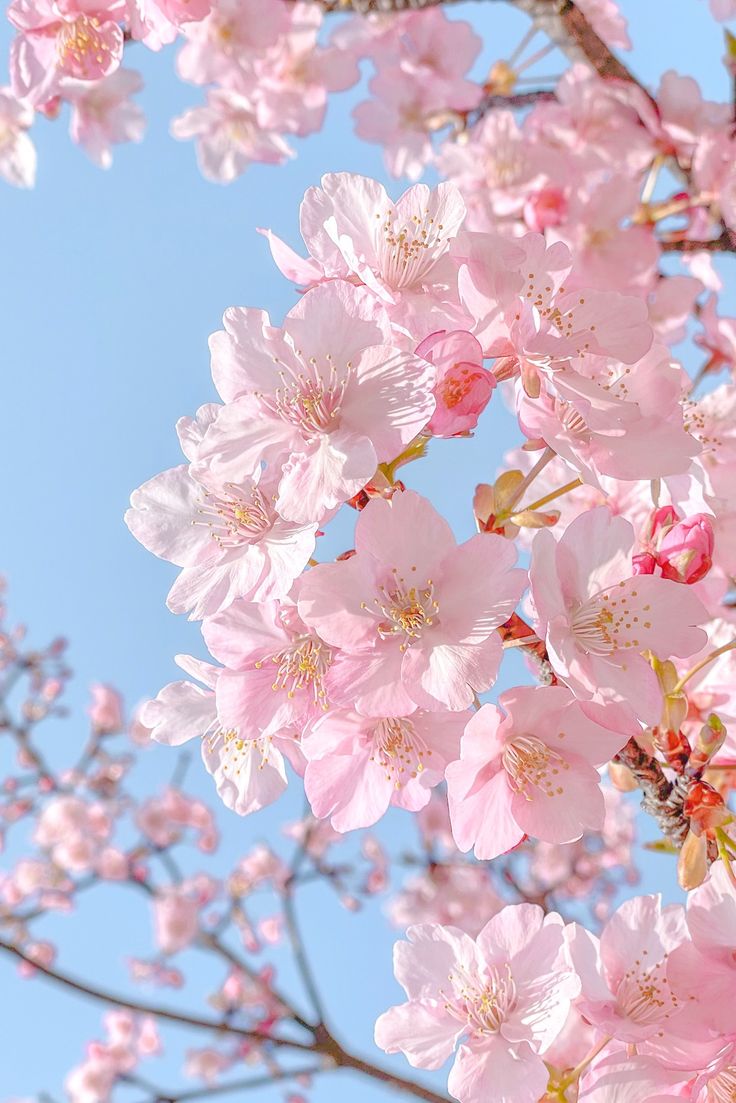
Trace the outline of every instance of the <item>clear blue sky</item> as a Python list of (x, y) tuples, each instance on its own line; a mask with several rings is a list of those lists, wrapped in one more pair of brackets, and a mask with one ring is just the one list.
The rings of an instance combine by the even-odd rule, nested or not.
[[(144, 145), (117, 149), (111, 172), (97, 170), (67, 138), (65, 122), (40, 122), (34, 133), (40, 157), (39, 186), (31, 193), (0, 189), (3, 258), (0, 463), (3, 469), (1, 570), (10, 582), (12, 608), (40, 643), (62, 632), (69, 637), (76, 678), (68, 699), (74, 717), (52, 729), (58, 755), (71, 759), (84, 736), (87, 687), (95, 679), (116, 684), (132, 705), (174, 677), (173, 653), (200, 648), (196, 629), (168, 613), (163, 603), (173, 571), (137, 546), (121, 519), (132, 487), (179, 460), (174, 421), (214, 397), (208, 373), (207, 338), (229, 304), (263, 306), (278, 320), (294, 301), (294, 290), (277, 272), (255, 227), (270, 226), (297, 246), (297, 212), (302, 193), (326, 171), (349, 170), (385, 178), (380, 151), (353, 138), (349, 111), (362, 94), (356, 90), (334, 99), (324, 132), (299, 145), (299, 159), (280, 168), (257, 167), (226, 189), (203, 181), (196, 168), (193, 147), (168, 138), (168, 121), (201, 94), (174, 78), (172, 51), (156, 56), (136, 45), (128, 63), (143, 72), (149, 129)], [(312, 891), (304, 901), (305, 934), (341, 1035), (370, 1056), (375, 1015), (400, 996), (391, 976), (390, 949), (394, 936), (377, 907), (357, 918), (347, 915), (328, 896)], [(99, 1036), (100, 1008), (71, 998), (39, 981), (19, 983), (9, 962), (0, 959), (0, 1099), (32, 1095), (41, 1088), (60, 1098), (63, 1074), (81, 1058), (84, 1040)], [(722, 99), (730, 93), (721, 64), (722, 32), (709, 18), (705, 0), (623, 0), (635, 48), (629, 60), (639, 75), (652, 83), (668, 67), (695, 74), (707, 95)], [(151, 955), (149, 917), (144, 907), (128, 908), (112, 890), (53, 928), (63, 934), (61, 963), (74, 972), (126, 983), (122, 954)], [(411, 473), (412, 486), (431, 495), (463, 539), (471, 533), (469, 502), (475, 482), (493, 475), (503, 450), (517, 441), (499, 404), (475, 441), (449, 442)], [(283, 822), (300, 814), (303, 799), (297, 783), (284, 803), (247, 822), (224, 814), (225, 843), (217, 868), (225, 871), (257, 838), (275, 839)], [(510, 52), (528, 23), (506, 5), (475, 3), (453, 7), (452, 16), (469, 18), (486, 38), (485, 64)], [(390, 1097), (378, 1087), (327, 1076), (310, 1092), (314, 1103), (372, 1103)], [(176, 1087), (181, 1048), (189, 1041), (171, 1031), (172, 1050), (148, 1069), (163, 1088)], [(141, 768), (152, 790), (165, 783), (175, 762), (171, 752), (154, 751)], [(666, 860), (646, 858), (646, 887), (671, 889), (673, 868)], [(194, 791), (210, 794), (209, 780), (195, 759), (187, 782)], [(399, 814), (389, 819), (385, 836), (402, 839), (411, 829)], [(261, 1103), (283, 1099), (279, 1088), (255, 1093)], [(193, 1002), (203, 978), (194, 958)], [(2, 28), (0, 45), (10, 41), (9, 28)]]

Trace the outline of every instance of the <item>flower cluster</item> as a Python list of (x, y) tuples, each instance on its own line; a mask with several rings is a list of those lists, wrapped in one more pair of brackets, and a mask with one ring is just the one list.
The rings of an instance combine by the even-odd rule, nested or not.
[(730, 1097), (736, 1076), (736, 1018), (728, 995), (734, 983), (733, 934), (736, 924), (736, 889), (720, 865), (705, 886), (691, 894), (686, 911), (679, 905), (662, 906), (659, 896), (638, 896), (623, 903), (606, 923), (599, 937), (532, 904), (506, 905), (473, 937), (456, 927), (431, 923), (408, 927), (408, 941), (396, 943), (393, 969), (409, 1000), (381, 1015), (376, 1026), (376, 1042), (388, 1052), (402, 1051), (414, 1067), (438, 1068), (457, 1050), (448, 1085), (451, 1095), (462, 1103), (479, 1100), (520, 1103), (569, 1098), (614, 1103), (626, 1098), (719, 1101)]

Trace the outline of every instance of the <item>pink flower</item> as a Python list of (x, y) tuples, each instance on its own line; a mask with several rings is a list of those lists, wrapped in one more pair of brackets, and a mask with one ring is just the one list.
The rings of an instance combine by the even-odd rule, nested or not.
[(253, 474), (263, 460), (282, 471), (274, 508), (289, 521), (310, 524), (359, 492), (374, 474), (378, 463), (393, 460), (426, 424), (435, 406), (431, 393), (432, 370), (427, 363), (397, 347), (386, 317), (370, 294), (345, 282), (333, 282), (310, 290), (288, 314), (282, 330), (274, 329), (264, 311), (230, 309), (224, 319), (226, 329), (211, 338), (213, 378), (227, 403), (205, 434), (194, 476), (236, 481)]
[(433, 393), (437, 407), (426, 429), (435, 436), (449, 437), (468, 432), (476, 427), (480, 415), (489, 401), (497, 380), (493, 373), (484, 368), (482, 348), (472, 335), (463, 331), (439, 331), (425, 339), (416, 349), (416, 354), (434, 365), (437, 372)]
[(683, 944), (673, 955), (670, 963), (669, 976), (675, 990), (682, 1000), (698, 998), (699, 1014), (707, 1025), (716, 1031), (736, 1033), (736, 1010), (732, 996), (736, 982), (736, 958), (734, 954), (736, 923), (736, 891), (722, 861), (718, 861), (711, 866), (708, 877), (702, 885), (689, 894), (687, 908), (687, 925), (691, 941)]
[(264, 7), (262, 0), (218, 0), (211, 7), (211, 13), (205, 18), (188, 24), (182, 28), (186, 41), (177, 57), (177, 69), (181, 79), (197, 84), (218, 83), (235, 89), (252, 82), (252, 63), (276, 44), (280, 36), (289, 30), (290, 18), (289, 6), (282, 3), (271, 3)]
[(190, 681), (171, 683), (161, 690), (155, 699), (146, 703), (141, 710), (141, 717), (155, 741), (176, 747), (194, 738), (201, 738), (201, 752), (206, 769), (214, 778), (218, 794), (227, 807), (244, 816), (256, 811), (277, 799), (287, 786), (282, 748), (291, 753), (292, 740), (288, 737), (273, 739), (248, 725), (248, 733), (241, 736), (238, 728), (222, 723), (219, 719), (214, 689), (220, 674), (220, 669), (181, 654), (175, 659), (183, 669), (204, 683), (206, 690)]
[(705, 633), (696, 626), (707, 621), (708, 613), (692, 590), (650, 575), (631, 576), (631, 554), (634, 543), (633, 527), (622, 517), (615, 517), (605, 505), (579, 515), (557, 542), (550, 531), (540, 531), (533, 542), (530, 578), (532, 596), (553, 667), (581, 699), (627, 703), (644, 723), (658, 724), (663, 699), (656, 675), (642, 652), (649, 650), (662, 659), (691, 656), (705, 645)]
[(11, 47), (11, 75), (13, 90), (17, 96), (27, 97), (33, 105), (44, 104), (59, 90), (59, 79), (66, 77), (87, 81), (95, 81), (113, 72), (121, 62), (123, 50), (123, 32), (117, 21), (123, 17), (125, 10), (124, 0), (39, 0), (13, 0), (8, 9), (8, 17), (19, 32)]
[(389, 907), (390, 922), (403, 929), (414, 923), (432, 923), (457, 927), (475, 937), (491, 916), (499, 912), (505, 904), (492, 887), (488, 869), (476, 864), (429, 865), (426, 871), (404, 881), (401, 891), (392, 898)]
[(390, 1009), (377, 1019), (376, 1044), (389, 1053), (401, 1051), (415, 1067), (437, 1069), (460, 1045), (448, 1082), (449, 1092), (462, 1103), (536, 1103), (546, 1090), (549, 1074), (542, 1056), (564, 1027), (572, 1000), (579, 992), (579, 982), (570, 968), (562, 921), (556, 913), (545, 916), (540, 906), (525, 904), (505, 907), (485, 925), (475, 940), (456, 928), (433, 925), (412, 926), (407, 932), (409, 941), (395, 944), (394, 973), (409, 997), (408, 1002)]
[(523, 213), (525, 223), (531, 231), (543, 233), (547, 228), (558, 225), (566, 219), (568, 203), (564, 193), (559, 187), (549, 185), (541, 188), (529, 195), (524, 205)]
[(201, 21), (209, 14), (212, 7), (212, 0), (130, 0), (129, 9), (130, 31), (133, 39), (142, 41), (148, 48), (156, 51), (175, 40), (180, 31), (184, 31), (186, 24)]
[(144, 85), (139, 73), (121, 68), (97, 82), (65, 81), (62, 90), (63, 98), (72, 104), (70, 128), (72, 140), (83, 147), (91, 159), (102, 168), (109, 168), (112, 163), (111, 145), (128, 141), (138, 142), (142, 140), (145, 127), (145, 117), (142, 110), (129, 99), (132, 94), (141, 90)]
[(495, 680), (503, 649), (496, 629), (510, 616), (525, 586), (526, 572), (511, 569), (517, 555), (511, 543), (496, 535), (477, 535), (458, 547), (448, 525), (425, 499), (410, 491), (396, 493), (391, 500), (373, 499), (360, 514), (355, 533), (356, 555), (345, 561), (317, 566), (304, 575), (299, 592), (299, 614), (328, 642), (344, 649), (330, 676), (330, 692), (365, 713), (401, 716), (417, 707), (465, 709), (472, 703), (475, 692), (484, 692)]
[(208, 90), (206, 106), (191, 108), (172, 121), (171, 130), (173, 137), (180, 140), (197, 139), (197, 159), (203, 175), (214, 182), (229, 183), (244, 172), (253, 161), (278, 165), (293, 156), (291, 149), (279, 134), (262, 128), (252, 101), (241, 93), (219, 88)]
[(695, 343), (709, 354), (709, 359), (704, 370), (716, 372), (724, 368), (732, 372), (736, 366), (736, 317), (719, 317), (716, 312), (717, 300), (715, 294), (710, 294), (698, 312), (698, 319), (704, 331), (696, 333), (693, 339)]
[(457, 757), (465, 716), (461, 713), (417, 711), (408, 716), (364, 717), (354, 712), (333, 710), (317, 721), (309, 730), (302, 745), (306, 759), (305, 788), (314, 815), (320, 818), (330, 817), (331, 825), (340, 832), (370, 826), (386, 812), (390, 804), (416, 811), (428, 804), (432, 788), (443, 780), (446, 764)]
[(36, 153), (34, 145), (27, 132), (33, 122), (34, 113), (32, 108), (15, 97), (9, 88), (0, 86), (0, 176), (13, 186), (30, 188), (34, 185), (36, 170)]
[(311, 187), (305, 194), (300, 213), (300, 229), (310, 255), (310, 260), (303, 260), (272, 234), (268, 235), (275, 261), (286, 277), (307, 284), (323, 279), (343, 279), (363, 283), (392, 310), (392, 318), (407, 310), (437, 310), (437, 301), (426, 305), (427, 291), (435, 301), (442, 298), (448, 280), (454, 276), (453, 267), (446, 262), (450, 245), (460, 229), (465, 215), (465, 205), (457, 188), (446, 182), (433, 189), (421, 184), (411, 187), (394, 203), (383, 186), (373, 179), (350, 173), (335, 173), (322, 176), (321, 187)]
[(111, 687), (101, 684), (94, 684), (89, 688), (93, 699), (87, 711), (94, 729), (99, 735), (108, 735), (122, 731), (125, 726), (122, 697), (118, 691)]
[(237, 601), (226, 610), (204, 621), (203, 636), (210, 651), (226, 668), (219, 673), (216, 690), (218, 716), (227, 729), (241, 732), (241, 738), (265, 739), (286, 729), (296, 729), (300, 735), (308, 724), (322, 715), (329, 708), (328, 677), (335, 658), (335, 649), (302, 620), (293, 604), (274, 601), (255, 603)]
[[(324, 15), (318, 6), (310, 3), (295, 3), (291, 9), (292, 27), (289, 33), (281, 37), (278, 44), (254, 62), (259, 81), (254, 90), (259, 118), (265, 128), (303, 135), (319, 130), (324, 121), (328, 92), (343, 91), (356, 83), (360, 75), (357, 59), (351, 50), (318, 45), (318, 36)], [(259, 11), (258, 20), (263, 20)]]
[(466, 851), (474, 846), (477, 859), (489, 860), (515, 847), (527, 835), (552, 843), (567, 843), (581, 837), (586, 830), (601, 831), (606, 813), (597, 767), (610, 760), (639, 728), (622, 709), (577, 703), (568, 688), (554, 687), (520, 687), (500, 695), (498, 707), (486, 703), (468, 723), (462, 741), (459, 759), (447, 767), (448, 795), (454, 838), (460, 850)]
[(687, 940), (684, 911), (678, 904), (662, 908), (659, 895), (634, 897), (621, 905), (605, 925), (600, 940), (576, 923), (571, 926), (570, 950), (574, 966), (582, 982), (582, 993), (577, 1005), (583, 1016), (603, 1033), (612, 1035), (619, 1041), (636, 1044), (655, 1038), (660, 1039), (672, 1033), (685, 1035), (693, 1029), (693, 1019), (686, 1002), (679, 999), (668, 978), (668, 959), (673, 950)]
[(175, 613), (189, 611), (195, 620), (221, 611), (238, 598), (258, 601), (286, 595), (314, 552), (317, 524), (298, 524), (284, 520), (273, 506), (278, 479), (269, 471), (263, 477), (243, 478), (236, 483), (211, 481), (209, 487), (196, 481), (184, 464), (156, 476), (134, 491), (124, 520), (133, 534), (149, 551), (183, 568), (169, 593), (167, 605)]
[(666, 534), (659, 545), (658, 562), (664, 578), (691, 585), (702, 580), (711, 569), (714, 546), (714, 534), (710, 518), (703, 514), (697, 514), (676, 523)]
[(537, 397), (531, 399), (524, 375), (517, 387), (517, 409), (520, 423), (527, 436), (547, 442), (592, 485), (598, 485), (601, 475), (622, 480), (647, 479), (685, 473), (691, 465), (692, 458), (702, 450), (699, 442), (685, 428), (681, 397), (684, 379), (682, 369), (673, 362), (665, 347), (654, 345), (650, 351), (631, 368), (594, 356), (551, 370), (549, 364), (544, 370)]
[(155, 935), (156, 943), (163, 954), (172, 954), (181, 951), (193, 942), (198, 932), (200, 903), (186, 888), (173, 887), (160, 891), (153, 901)]

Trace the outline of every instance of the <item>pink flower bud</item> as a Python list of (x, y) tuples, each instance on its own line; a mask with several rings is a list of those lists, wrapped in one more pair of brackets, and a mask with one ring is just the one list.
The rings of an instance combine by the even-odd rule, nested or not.
[(648, 552), (644, 552), (633, 555), (632, 560), (632, 573), (635, 575), (649, 575), (654, 573), (657, 563), (655, 556)]
[(712, 557), (714, 546), (714, 535), (710, 519), (705, 514), (696, 514), (674, 525), (664, 537), (659, 545), (658, 560), (664, 578), (687, 584), (692, 584), (704, 578), (712, 566)]
[(427, 428), (436, 436), (451, 437), (472, 430), (489, 401), (496, 384), (495, 375), (483, 366), (483, 354), (481, 346), (471, 334), (461, 330), (449, 332), (440, 331), (427, 337), (417, 348), (416, 353), (436, 366), (437, 372), (434, 393), (436, 408)]
[(536, 232), (543, 232), (547, 228), (560, 225), (566, 219), (568, 207), (567, 199), (561, 189), (553, 186), (545, 186), (534, 192), (527, 198), (523, 211), (523, 217), (529, 229)]

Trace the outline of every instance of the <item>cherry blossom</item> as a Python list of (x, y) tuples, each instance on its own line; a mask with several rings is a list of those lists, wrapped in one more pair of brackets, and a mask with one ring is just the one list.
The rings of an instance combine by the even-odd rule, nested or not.
[(460, 1044), (448, 1084), (451, 1095), (462, 1103), (478, 1098), (535, 1103), (546, 1090), (548, 1074), (542, 1055), (563, 1027), (572, 1001), (579, 991), (579, 982), (569, 964), (563, 926), (558, 916), (548, 915), (534, 905), (507, 906), (488, 922), (474, 940), (457, 928), (427, 925), (409, 927), (406, 941), (395, 944), (394, 973), (410, 1000), (384, 1013), (376, 1023), (376, 1043), (388, 1052), (402, 1051), (413, 1066), (438, 1069)]
[(367, 717), (343, 710), (333, 710), (313, 724), (302, 744), (306, 759), (305, 790), (315, 817), (330, 817), (331, 825), (338, 831), (370, 826), (384, 814), (391, 803), (415, 812), (428, 802), (432, 787), (443, 781), (446, 764), (456, 758), (466, 717), (461, 713), (416, 711), (407, 716)]
[(221, 611), (238, 598), (262, 600), (286, 595), (314, 552), (317, 524), (299, 524), (283, 520), (274, 506), (277, 487), (271, 474), (232, 482), (201, 484), (191, 476), (189, 467), (182, 465), (155, 476), (131, 495), (131, 508), (125, 516), (129, 528), (147, 549), (183, 568), (169, 594), (168, 605), (173, 612), (189, 611), (197, 619)]
[(474, 692), (484, 692), (495, 680), (503, 648), (495, 629), (509, 617), (526, 583), (525, 571), (511, 569), (516, 557), (512, 545), (495, 535), (479, 535), (458, 546), (448, 526), (425, 499), (408, 490), (387, 500), (375, 499), (361, 512), (355, 533), (356, 556), (339, 563), (316, 566), (302, 579), (298, 603), (301, 616), (329, 642), (343, 649), (329, 679), (336, 698), (349, 698), (359, 710), (385, 716), (411, 712), (415, 707), (463, 709), (472, 704)]
[(0, 89), (0, 176), (9, 183), (19, 187), (32, 187), (35, 181), (36, 167), (36, 152), (32, 141), (27, 132), (33, 122), (34, 112), (28, 105), (14, 96), (10, 88), (4, 87)]
[(700, 625), (708, 620), (706, 610), (692, 590), (661, 578), (646, 575), (631, 577), (631, 554), (635, 537), (631, 525), (622, 518), (613, 516), (607, 507), (598, 507), (574, 519), (558, 542), (550, 532), (539, 532), (534, 539), (530, 577), (532, 597), (555, 669), (582, 700), (617, 701), (628, 704), (642, 721), (658, 723), (663, 697), (655, 674), (642, 652), (647, 649), (662, 658), (693, 655), (706, 641)]
[(521, 687), (499, 695), (500, 708), (486, 703), (466, 726), (458, 761), (450, 763), (447, 772), (451, 822), (456, 843), (463, 852), (474, 845), (476, 858), (488, 860), (514, 847), (528, 835), (553, 843), (566, 843), (581, 837), (586, 830), (599, 831), (603, 825), (605, 809), (597, 767), (609, 760), (638, 729), (621, 709), (579, 704), (569, 690), (559, 686)]
[(92, 160), (102, 168), (109, 168), (112, 163), (112, 144), (130, 141), (137, 142), (142, 140), (145, 128), (145, 118), (141, 109), (130, 99), (131, 95), (142, 90), (143, 83), (139, 73), (122, 68), (95, 82), (66, 80), (63, 85), (63, 97), (72, 104), (70, 131), (73, 141), (82, 146)]
[(430, 365), (393, 344), (387, 320), (368, 294), (341, 280), (312, 290), (288, 313), (282, 331), (271, 326), (268, 316), (261, 311), (232, 309), (225, 314), (225, 330), (212, 337), (213, 377), (226, 404), (205, 434), (194, 474), (204, 471), (230, 482), (254, 475), (262, 459), (282, 469), (275, 506), (285, 519), (303, 524), (322, 519), (326, 513), (359, 492), (374, 473), (378, 463), (395, 458), (428, 421), (434, 408)]

